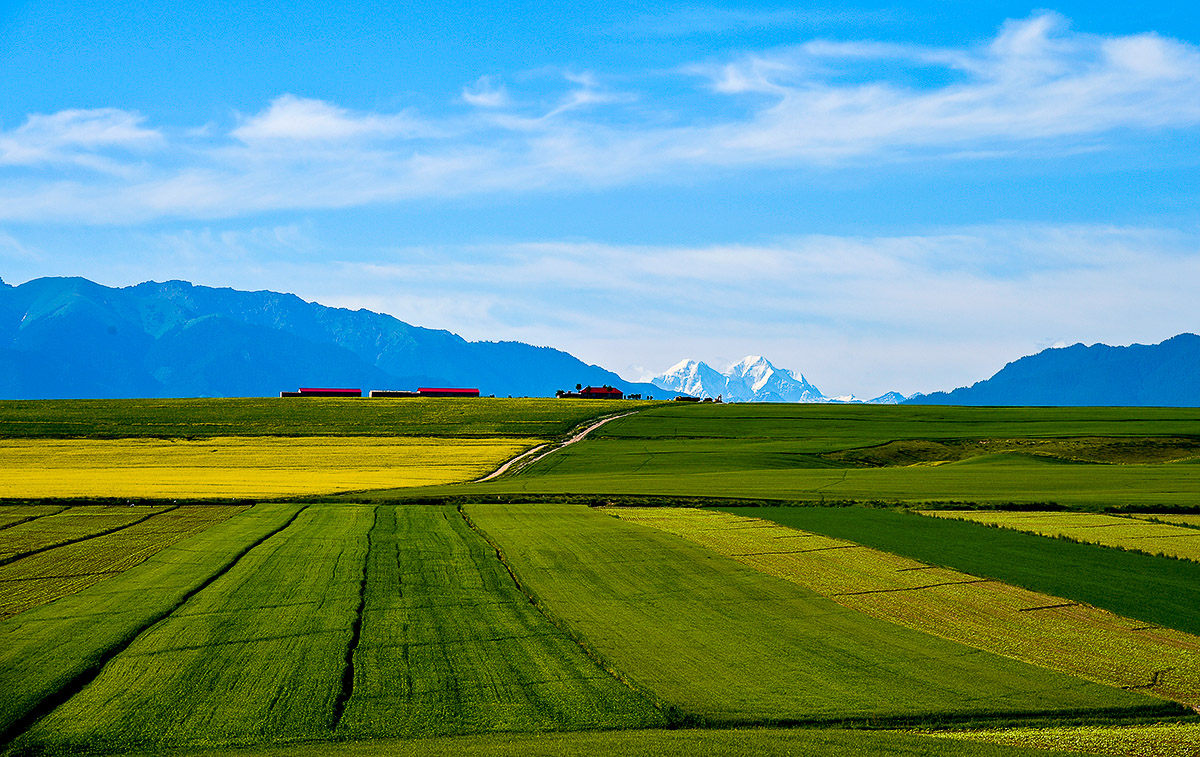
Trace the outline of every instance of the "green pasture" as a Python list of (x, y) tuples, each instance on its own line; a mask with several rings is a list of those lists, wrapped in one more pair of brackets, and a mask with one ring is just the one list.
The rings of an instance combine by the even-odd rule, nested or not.
[(622, 410), (653, 406), (661, 403), (629, 401), (483, 398), (475, 399), (437, 398), (305, 398), (259, 398), (0, 401), (0, 438), (193, 438), (242, 436), (408, 436), (488, 437), (505, 436), (555, 437), (592, 418)]
[[(1149, 408), (982, 408), (773, 405), (688, 405), (651, 408), (600, 428), (595, 438), (555, 453), (514, 477), (472, 487), (475, 493), (570, 494), (791, 500), (812, 503), (855, 501), (897, 503), (1050, 503), (1081, 508), (1200, 508), (1200, 457), (1190, 456), (1200, 448), (1200, 410)], [(922, 452), (923, 464), (906, 465), (915, 449)], [(936, 449), (950, 459), (937, 460)]]
[(1035, 591), (1104, 608), (1116, 614), (1200, 635), (1200, 563), (1057, 539), (964, 521), (928, 517), (891, 510), (854, 507), (722, 507), (726, 512), (770, 520), (783, 525), (846, 540), (973, 575), (991, 578)]
[(1092, 714), (1139, 710), (1173, 712), (1176, 706), (983, 652), (858, 613), (795, 584), (756, 571), (678, 537), (576, 505), (479, 505), (463, 508), (470, 519), (496, 545), (524, 588), (559, 622), (610, 668), (682, 718), (716, 725), (738, 723), (939, 722), (1037, 714)]

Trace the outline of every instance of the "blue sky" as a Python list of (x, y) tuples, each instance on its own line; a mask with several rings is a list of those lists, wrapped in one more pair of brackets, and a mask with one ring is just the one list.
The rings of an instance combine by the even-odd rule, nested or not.
[(1200, 325), (1200, 14), (1168, 4), (862, 3), (633, 4), (451, 3), (230, 3), (218, 8), (115, 2), (10, 2), (0, 7), (0, 278), (14, 284), (45, 275), (81, 275), (114, 287), (178, 277), (206, 285), (289, 291), (324, 304), (368, 308), (474, 339), (514, 339), (561, 348), (638, 380), (689, 356), (720, 367), (753, 353), (803, 373), (827, 394), (932, 391), (983, 379), (1012, 359), (1055, 344), (1155, 342)]

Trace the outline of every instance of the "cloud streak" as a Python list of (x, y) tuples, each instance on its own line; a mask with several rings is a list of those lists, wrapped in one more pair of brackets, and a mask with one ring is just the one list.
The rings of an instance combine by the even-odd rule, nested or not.
[[(562, 74), (560, 92), (549, 97), (511, 92), (494, 77), (481, 77), (438, 113), (357, 111), (329, 102), (286, 94), (231, 125), (200, 129), (152, 127), (142, 115), (113, 108), (32, 115), (17, 128), (0, 132), (0, 222), (134, 223), (157, 218), (219, 218), (277, 210), (336, 208), (488, 194), (600, 188), (722, 171), (827, 167), (891, 160), (973, 159), (1034, 149), (1052, 154), (1119, 143), (1121, 134), (1193, 129), (1200, 123), (1200, 48), (1151, 33), (1109, 38), (1076, 32), (1057, 14), (1045, 13), (1007, 23), (985, 44), (956, 48), (935, 48), (864, 41), (811, 40), (794, 47), (761, 51), (714, 63), (681, 65), (670, 79), (644, 72)], [(662, 87), (671, 88), (671, 107), (666, 107)]]

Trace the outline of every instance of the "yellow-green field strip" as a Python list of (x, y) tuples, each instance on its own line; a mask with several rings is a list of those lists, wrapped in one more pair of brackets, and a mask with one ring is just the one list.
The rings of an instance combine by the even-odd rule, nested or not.
[(135, 567), (54, 602), (36, 607), (0, 622), (0, 692), (0, 743), (23, 730), (32, 720), (46, 713), (93, 678), (105, 663), (141, 633), (169, 615), (185, 601), (232, 566), (255, 545), (286, 526), (302, 508), (296, 505), (259, 505), (160, 551)]
[[(223, 437), (198, 440), (132, 439), (0, 439), (0, 459), (5, 459), (5, 475), (0, 480), (0, 498), (99, 497), (206, 498), (264, 498), (452, 483), (477, 479), (520, 452), (542, 442), (538, 439), (477, 439), (390, 437)], [(3, 529), (1, 537), (14, 529)]]
[(990, 743), (1040, 749), (1126, 757), (1196, 757), (1200, 752), (1200, 724), (1194, 723), (1161, 723), (1138, 726), (1080, 726), (1068, 727), (989, 729), (930, 733), (931, 736), (980, 744)]
[(1037, 714), (1046, 717), (1179, 711), (1178, 706), (986, 652), (851, 610), (800, 585), (761, 572), (661, 530), (627, 522), (582, 506), (473, 504), (462, 509), (494, 544), (528, 593), (605, 664), (643, 691), (650, 692), (671, 712), (706, 723), (944, 722)]
[(920, 511), (922, 515), (969, 521), (1052, 537), (1065, 537), (1078, 541), (1168, 556), (1200, 562), (1200, 529), (1111, 515), (1071, 512), (985, 511), (928, 510)]
[(1200, 514), (1130, 514), (1130, 517), (1146, 520), (1192, 527), (1196, 528), (1200, 528)]
[(66, 509), (66, 505), (0, 505), (0, 531), (32, 520), (61, 512)]
[(1123, 618), (1095, 608), (904, 558), (845, 541), (721, 512), (676, 508), (615, 508), (607, 511), (620, 519), (670, 532), (763, 572), (786, 579), (855, 610), (980, 649), (1118, 687), (1147, 693), (1200, 707), (1200, 637)]
[(0, 566), (25, 557), (59, 546), (97, 537), (133, 526), (153, 516), (171, 509), (170, 506), (147, 506), (139, 507), (117, 506), (83, 506), (68, 509), (62, 512), (35, 519), (31, 519), (0, 531)]
[[(103, 526), (106, 519), (122, 523), (130, 510), (151, 511), (151, 515), (123, 528), (33, 553), (0, 566), (0, 620), (76, 592), (108, 577), (120, 574), (174, 543), (202, 531), (243, 510), (245, 506), (217, 505), (186, 505), (171, 509), (141, 507), (129, 508), (77, 507), (72, 511), (95, 510), (88, 517)], [(28, 522), (26, 537), (33, 539), (33, 526), (50, 525), (51, 517)]]

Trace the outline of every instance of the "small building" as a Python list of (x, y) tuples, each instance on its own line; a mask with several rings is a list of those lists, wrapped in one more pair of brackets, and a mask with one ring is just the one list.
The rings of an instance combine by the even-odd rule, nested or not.
[(368, 397), (375, 398), (415, 398), (421, 396), (419, 392), (415, 391), (395, 390), (370, 390)]
[(623, 399), (624, 395), (620, 390), (609, 386), (599, 387), (586, 386), (580, 392), (580, 397), (587, 399)]
[(290, 392), (284, 391), (280, 393), (280, 397), (362, 397), (362, 389), (346, 388), (308, 388), (302, 387), (296, 392)]
[(680, 395), (673, 398), (675, 402), (684, 402), (697, 403), (701, 402), (701, 398), (690, 396)]
[(420, 397), (426, 397), (476, 398), (480, 397), (480, 391), (476, 388), (438, 388), (422, 387), (417, 390)]

